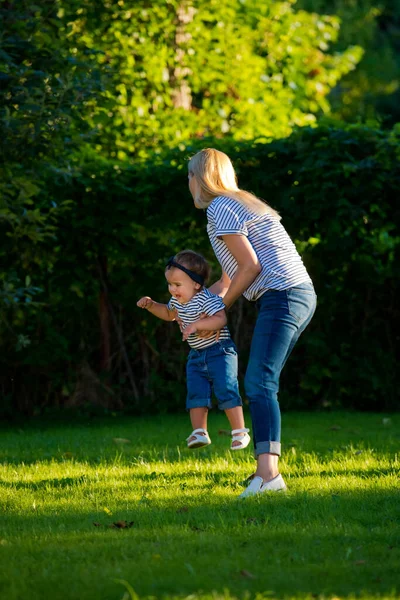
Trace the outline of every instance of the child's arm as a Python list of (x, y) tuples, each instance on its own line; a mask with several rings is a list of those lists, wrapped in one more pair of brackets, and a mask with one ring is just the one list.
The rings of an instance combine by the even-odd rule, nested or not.
[(160, 319), (168, 321), (175, 321), (175, 311), (169, 309), (167, 305), (156, 302), (149, 297), (143, 297), (137, 302), (137, 306), (147, 310), (154, 315)]
[(187, 340), (190, 334), (194, 333), (199, 330), (206, 331), (214, 331), (222, 329), (227, 323), (227, 319), (226, 314), (224, 310), (221, 310), (213, 315), (205, 318), (200, 319), (197, 321), (188, 325), (183, 331), (183, 340)]

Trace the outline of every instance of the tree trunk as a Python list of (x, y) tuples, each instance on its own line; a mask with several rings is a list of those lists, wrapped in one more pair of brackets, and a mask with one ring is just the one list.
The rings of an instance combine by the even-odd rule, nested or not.
[(186, 24), (192, 21), (196, 11), (194, 7), (190, 5), (186, 0), (180, 4), (177, 10), (177, 26), (175, 38), (175, 67), (172, 72), (171, 79), (172, 94), (173, 104), (175, 108), (182, 108), (186, 110), (191, 110), (192, 104), (192, 99), (191, 90), (187, 81), (187, 76), (192, 72), (189, 68), (183, 65), (185, 54), (185, 45), (191, 38), (191, 34), (185, 31)]
[[(108, 317), (111, 321), (117, 336), (119, 348), (124, 362), (133, 395), (135, 400), (139, 401), (139, 392), (133, 374), (126, 348), (121, 327), (120, 327), (110, 298), (107, 277), (106, 263), (104, 261), (103, 257), (98, 257), (98, 267), (102, 291), (107, 307), (107, 313)], [(110, 352), (109, 354), (109, 361), (110, 359)]]
[[(109, 304), (106, 289), (102, 286), (100, 290), (99, 299), (99, 309), (100, 331), (100, 367), (101, 371), (109, 372), (111, 367), (111, 353), (110, 330), (110, 319)], [(101, 271), (106, 277), (107, 271), (107, 261), (106, 257), (99, 257), (99, 262), (101, 265)]]

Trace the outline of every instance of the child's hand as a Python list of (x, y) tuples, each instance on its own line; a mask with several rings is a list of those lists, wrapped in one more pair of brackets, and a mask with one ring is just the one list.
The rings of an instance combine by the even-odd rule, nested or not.
[(193, 323), (192, 323), (185, 327), (182, 332), (183, 334), (183, 341), (186, 341), (190, 335), (196, 332), (197, 330), (198, 325), (198, 321)]
[(151, 298), (146, 296), (146, 297), (141, 298), (137, 303), (137, 306), (143, 309), (147, 309), (151, 308), (154, 302)]

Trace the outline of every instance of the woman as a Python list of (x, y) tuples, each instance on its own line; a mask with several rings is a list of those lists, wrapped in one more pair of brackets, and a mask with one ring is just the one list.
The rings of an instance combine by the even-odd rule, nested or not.
[(247, 300), (255, 302), (258, 310), (258, 316), (252, 339), (249, 361), (245, 378), (245, 390), (249, 403), (252, 421), (257, 470), (246, 490), (241, 494), (242, 498), (267, 491), (285, 490), (286, 486), (278, 468), (278, 460), (281, 453), (281, 421), (278, 394), (280, 373), (297, 340), (312, 318), (316, 305), (316, 297), (312, 282), (294, 245), (281, 223), (278, 213), (251, 193), (239, 189), (232, 163), (227, 155), (215, 149), (204, 149), (191, 158), (188, 165), (189, 186), (196, 208), (206, 209), (208, 222), (207, 231), (215, 254), (222, 268), (222, 277), (209, 288), (211, 292), (222, 296), (227, 311), (242, 294)]

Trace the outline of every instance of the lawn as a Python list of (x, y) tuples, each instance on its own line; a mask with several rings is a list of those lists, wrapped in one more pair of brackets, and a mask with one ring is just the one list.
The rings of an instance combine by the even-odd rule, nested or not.
[(0, 533), (0, 598), (6, 600), (72, 599), (76, 600), (181, 599), (195, 600), (266, 599), (400, 598), (400, 494), (399, 477), (400, 415), (345, 413), (289, 413), (283, 415), (283, 455), (280, 467), (289, 491), (239, 501), (244, 479), (255, 469), (251, 449), (231, 454), (224, 416), (211, 413), (209, 429), (213, 444), (205, 449), (188, 451), (184, 441), (191, 429), (185, 414), (140, 418), (81, 419), (73, 423), (40, 422), (1, 428), (0, 471), (1, 528)]

